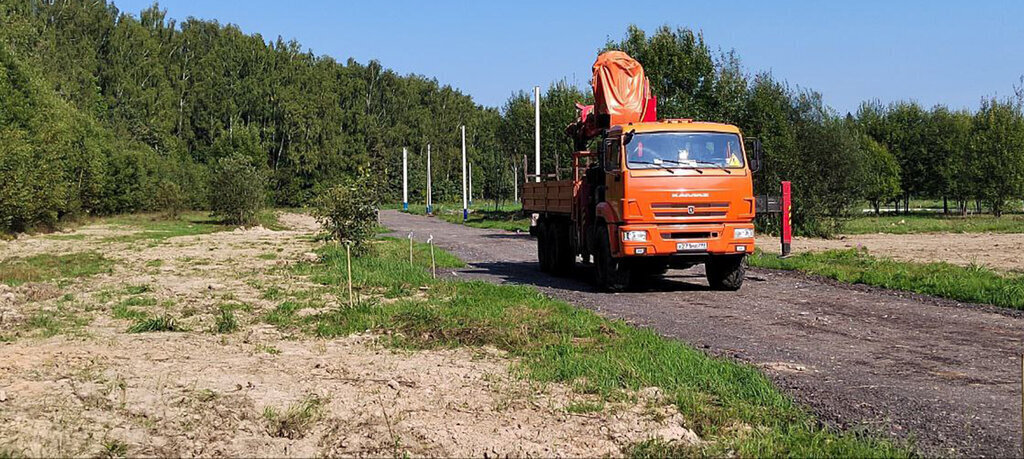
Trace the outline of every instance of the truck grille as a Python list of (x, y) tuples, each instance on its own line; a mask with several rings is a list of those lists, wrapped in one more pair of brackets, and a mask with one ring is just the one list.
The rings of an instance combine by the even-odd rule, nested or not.
[[(655, 203), (651, 205), (655, 218), (677, 219), (719, 217), (723, 217), (727, 214), (729, 207), (729, 202), (702, 202), (698, 203)], [(693, 212), (689, 212), (692, 206)]]
[(718, 232), (666, 232), (661, 234), (662, 238), (666, 240), (683, 239), (713, 239), (718, 237)]

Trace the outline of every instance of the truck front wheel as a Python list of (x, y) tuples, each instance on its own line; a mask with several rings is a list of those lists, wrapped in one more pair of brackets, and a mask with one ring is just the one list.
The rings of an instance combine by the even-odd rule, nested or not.
[(630, 278), (630, 271), (621, 260), (617, 259), (612, 256), (607, 228), (603, 225), (597, 225), (592, 233), (595, 240), (596, 252), (594, 256), (595, 260), (595, 280), (598, 287), (605, 290), (612, 291), (620, 291), (624, 290), (629, 286)]
[(710, 287), (714, 290), (719, 290), (734, 291), (739, 289), (742, 285), (745, 275), (746, 264), (744, 255), (718, 255), (712, 257), (707, 261), (705, 266), (706, 276)]

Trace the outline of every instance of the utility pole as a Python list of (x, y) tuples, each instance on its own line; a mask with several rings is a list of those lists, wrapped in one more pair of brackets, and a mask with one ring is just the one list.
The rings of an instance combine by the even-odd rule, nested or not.
[(428, 142), (427, 149), (427, 179), (426, 177), (427, 192), (426, 196), (427, 198), (426, 207), (426, 211), (427, 215), (432, 215), (432, 189), (431, 166), (431, 146)]
[(467, 186), (467, 161), (466, 154), (465, 131), (465, 126), (461, 125), (462, 153), (462, 180), (463, 202), (463, 219), (464, 221), (468, 220), (468, 209)]
[(513, 162), (513, 175), (514, 197), (514, 202), (518, 202), (519, 201), (518, 196), (518, 186), (517, 167), (514, 161)]
[(403, 147), (403, 210), (408, 211), (408, 174), (407, 167), (408, 159), (407, 148)]
[(541, 165), (540, 163), (541, 159), (540, 142), (540, 87), (536, 85), (534, 89), (535, 105), (535, 174), (536, 176), (535, 181), (540, 182)]

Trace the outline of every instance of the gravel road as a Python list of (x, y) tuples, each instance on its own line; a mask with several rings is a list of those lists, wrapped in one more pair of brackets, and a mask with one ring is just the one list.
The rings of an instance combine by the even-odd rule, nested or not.
[(913, 442), (924, 454), (1004, 457), (1021, 456), (1021, 355), (1024, 350), (1024, 313), (983, 306), (963, 305), (946, 300), (833, 282), (790, 272), (750, 269), (744, 287), (738, 292), (709, 291), (701, 268), (672, 272), (645, 291), (610, 294), (596, 291), (587, 283), (588, 270), (580, 266), (575, 278), (554, 278), (537, 270), (535, 241), (528, 235), (454, 225), (432, 218), (384, 210), (380, 221), (402, 236), (412, 231), (415, 238), (422, 241), (432, 234), (437, 245), (456, 254), (471, 265), (453, 275), (504, 283), (535, 285), (548, 294), (612, 318), (619, 318), (683, 341), (714, 355), (726, 356), (761, 367), (784, 390), (830, 424), (884, 432)]

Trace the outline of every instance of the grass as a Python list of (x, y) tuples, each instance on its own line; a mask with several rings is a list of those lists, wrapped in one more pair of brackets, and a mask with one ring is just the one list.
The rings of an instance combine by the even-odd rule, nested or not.
[(62, 304), (53, 310), (40, 310), (28, 318), (25, 324), (27, 329), (34, 330), (41, 330), (41, 337), (50, 337), (79, 329), (88, 323), (88, 320), (79, 316), (72, 310)]
[(974, 215), (965, 217), (955, 216), (947, 216), (940, 214), (913, 214), (896, 216), (892, 215), (856, 217), (844, 223), (842, 234), (872, 234), (876, 233), (897, 234), (910, 234), (943, 232), (960, 233), (979, 233), (983, 232), (1004, 233), (1024, 233), (1024, 215), (1005, 215), (999, 218), (989, 215)]
[[(490, 229), (499, 229), (509, 231), (521, 231), (525, 232), (529, 230), (530, 222), (529, 216), (522, 213), (521, 207), (518, 203), (502, 205), (496, 210), (493, 202), (489, 203), (474, 203), (470, 208), (469, 218), (464, 222), (467, 226)], [(433, 210), (436, 217), (451, 223), (463, 224), (461, 204), (436, 204)], [(424, 206), (410, 206), (408, 213), (422, 215), (426, 213)]]
[(105, 242), (129, 242), (144, 241), (157, 242), (174, 237), (206, 234), (233, 229), (233, 226), (224, 225), (206, 213), (198, 212), (186, 212), (175, 218), (170, 218), (157, 214), (134, 214), (111, 217), (102, 220), (102, 223), (141, 230), (130, 234), (106, 237), (101, 241)]
[(10, 258), (0, 262), (0, 281), (8, 285), (15, 286), (30, 282), (40, 282), (55, 279), (82, 277), (111, 272), (113, 261), (96, 252), (89, 251), (62, 255), (42, 254), (29, 257), (20, 257)]
[(157, 332), (164, 331), (169, 332), (184, 331), (184, 329), (177, 325), (176, 321), (168, 315), (151, 318), (142, 318), (137, 320), (132, 326), (127, 329), (127, 333), (136, 333)]
[(215, 327), (216, 332), (222, 334), (235, 332), (238, 328), (238, 322), (233, 312), (233, 308), (229, 306), (221, 306), (219, 309), (219, 314), (217, 315)]
[[(389, 345), (415, 349), (460, 346), (496, 346), (517, 359), (521, 375), (536, 381), (570, 384), (589, 396), (590, 403), (577, 404), (568, 409), (585, 413), (608, 401), (628, 399), (628, 393), (652, 386), (659, 387), (689, 421), (687, 426), (710, 442), (684, 454), (722, 456), (907, 456), (910, 450), (863, 434), (838, 432), (822, 427), (814, 417), (779, 391), (757, 368), (725, 359), (711, 357), (683, 343), (661, 337), (652, 331), (605, 319), (591, 312), (545, 296), (533, 287), (432, 279), (428, 270), (429, 256), (423, 257), (425, 246), (417, 245), (414, 266), (408, 263), (408, 247), (405, 240), (386, 239), (374, 245), (370, 254), (353, 260), (353, 279), (361, 298), (356, 304), (300, 316), (296, 312), (308, 305), (286, 300), (267, 319), (281, 327), (327, 338), (372, 330), (387, 336)], [(301, 264), (292, 268), (345, 299), (344, 252), (330, 245), (320, 250), (322, 262)], [(459, 260), (439, 250), (439, 260), (446, 266), (458, 266)]]
[(936, 296), (961, 301), (986, 304), (1024, 310), (1024, 276), (998, 273), (980, 266), (963, 267), (946, 263), (915, 263), (895, 261), (891, 259), (873, 257), (864, 250), (850, 249), (846, 250), (834, 250), (817, 253), (803, 253), (782, 259), (773, 254), (765, 254), (759, 251), (748, 258), (750, 265), (763, 268), (796, 270), (826, 277), (843, 282), (863, 284)]
[(269, 406), (264, 409), (263, 417), (267, 422), (267, 429), (269, 434), (275, 437), (294, 439), (302, 438), (314, 424), (322, 418), (324, 413), (325, 400), (315, 395), (311, 395), (306, 397), (301, 401), (281, 412)]

